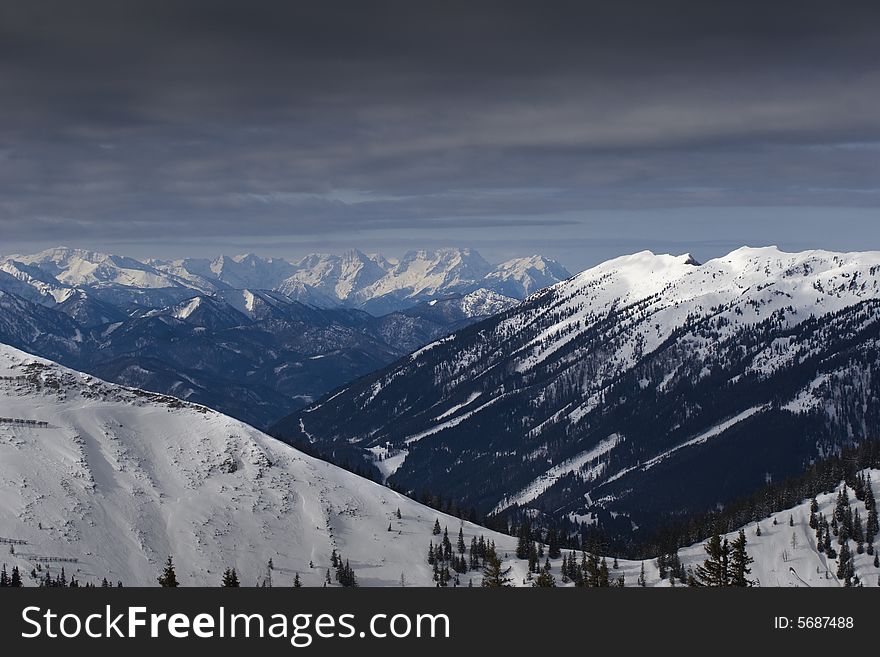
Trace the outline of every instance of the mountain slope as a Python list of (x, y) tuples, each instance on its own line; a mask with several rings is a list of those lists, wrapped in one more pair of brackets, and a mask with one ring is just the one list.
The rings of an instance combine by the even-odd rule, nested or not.
[(322, 309), (304, 305), (276, 292), (224, 289), (212, 295), (198, 295), (160, 309), (134, 308), (126, 312), (94, 296), (95, 289), (76, 289), (68, 299), (49, 308), (0, 291), (0, 340), (110, 381), (172, 395), (214, 408), (262, 428), (331, 390), (384, 366), (413, 349), (481, 318), (478, 313), (488, 313), (515, 304), (514, 300), (489, 293), (450, 298), (377, 318), (359, 310), (340, 308)]
[(520, 306), (431, 344), (377, 374), (360, 380), (279, 424), (273, 432), (295, 444), (308, 442), (333, 459), (372, 458), (371, 448), (389, 447), (403, 454), (389, 481), (408, 490), (427, 488), (489, 512), (513, 512), (526, 507), (554, 518), (577, 518), (595, 512), (625, 533), (632, 525), (648, 527), (657, 514), (700, 511), (758, 487), (763, 481), (800, 471), (809, 460), (879, 431), (880, 317), (880, 254), (784, 253), (775, 248), (742, 249), (701, 266), (688, 256), (657, 256), (647, 252), (612, 260), (534, 295)]
[[(153, 585), (161, 563), (173, 553), (182, 585), (218, 585), (224, 567), (235, 567), (246, 586), (265, 579), (270, 558), (274, 585), (289, 586), (296, 571), (306, 586), (322, 586), (333, 548), (350, 560), (362, 585), (398, 586), (402, 572), (410, 585), (432, 585), (432, 571), (423, 558), (435, 519), (457, 531), (461, 521), (436, 512), (379, 485), (305, 455), (227, 416), (171, 398), (112, 385), (0, 345), (0, 397), (4, 418), (0, 419), (0, 522), (4, 537), (27, 541), (2, 561), (28, 572), (51, 556), (78, 560), (54, 565), (83, 581), (100, 582), (102, 577), (132, 585)], [(516, 540), (464, 522), (465, 536), (483, 534), (510, 551)]]

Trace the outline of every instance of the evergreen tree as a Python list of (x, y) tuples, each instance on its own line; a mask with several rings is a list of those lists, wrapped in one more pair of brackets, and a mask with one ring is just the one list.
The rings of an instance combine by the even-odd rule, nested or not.
[(293, 588), (298, 588), (302, 587), (302, 585), (298, 571), (297, 573), (296, 571), (295, 576), (293, 583)]
[(866, 510), (870, 511), (872, 510), (876, 510), (876, 503), (871, 481), (870, 473), (866, 477), (865, 493), (865, 497), (864, 501)]
[(748, 553), (746, 547), (747, 540), (744, 531), (740, 530), (738, 537), (730, 543), (729, 566), (730, 572), (728, 578), (730, 586), (737, 587), (747, 587), (752, 586), (753, 582), (747, 578), (751, 571), (749, 565), (755, 561)]
[(722, 539), (720, 535), (716, 532), (709, 540), (704, 547), (707, 557), (703, 564), (697, 567), (695, 574), (697, 585), (712, 587), (724, 587), (729, 585), (729, 562), (730, 547), (726, 539)]
[(336, 578), (340, 585), (344, 587), (356, 587), (358, 586), (356, 577), (353, 569), (352, 569), (348, 560), (343, 563), (340, 557), (336, 574)]
[(867, 542), (871, 543), (880, 531), (880, 522), (878, 522), (878, 514), (876, 505), (869, 509), (865, 527), (865, 531)]
[(439, 518), (435, 519), (435, 523), (432, 531), (433, 535), (440, 535), (442, 531), (441, 527), (439, 523)]
[(235, 569), (227, 568), (224, 573), (221, 584), (222, 587), (226, 587), (235, 588), (240, 587), (240, 583), (238, 578)]
[(837, 575), (838, 579), (844, 581), (846, 587), (852, 586), (852, 578), (854, 573), (852, 557), (848, 543), (844, 543), (841, 547), (838, 562)]
[[(583, 575), (581, 585), (589, 587), (599, 587), (601, 584), (601, 567), (598, 556), (591, 552), (588, 557), (585, 552), (582, 558), (582, 567)], [(605, 577), (607, 581), (607, 563), (605, 566)]]
[(666, 579), (667, 571), (668, 568), (666, 554), (662, 554), (657, 557), (656, 564), (659, 572), (659, 576), (661, 580)]
[(10, 579), (5, 566), (7, 565), (3, 564), (0, 570), (0, 587), (10, 587)]
[(548, 559), (541, 571), (535, 579), (533, 586), (536, 587), (556, 587), (555, 579), (551, 572), (550, 564)]
[(165, 567), (161, 575), (156, 579), (161, 587), (177, 587), (179, 586), (174, 568), (172, 556), (169, 556), (166, 562)]
[(609, 580), (609, 572), (607, 562), (604, 556), (601, 560), (599, 567), (597, 585), (600, 587), (608, 587), (610, 583)]
[(464, 555), (466, 551), (466, 546), (463, 535), (463, 531), (461, 527), (460, 527), (457, 544), (457, 550), (460, 555)]
[(504, 569), (501, 562), (493, 548), (487, 553), (483, 572), (482, 587), (493, 588), (510, 586), (511, 579), (507, 576), (510, 569)]
[(555, 527), (551, 527), (548, 533), (547, 544), (548, 542), (548, 555), (550, 559), (558, 559), (560, 555), (560, 546), (557, 532)]
[(641, 563), (640, 573), (637, 582), (638, 582), (638, 586), (642, 587), (646, 587), (646, 576), (645, 571), (644, 562)]
[(845, 483), (840, 491), (839, 491), (835, 506), (834, 517), (838, 523), (842, 523), (845, 517), (847, 509), (849, 509), (849, 500), (846, 483)]
[(529, 557), (529, 553), (532, 543), (528, 521), (524, 521), (520, 526), (518, 534), (518, 542), (516, 550), (516, 557), (519, 559), (526, 559)]

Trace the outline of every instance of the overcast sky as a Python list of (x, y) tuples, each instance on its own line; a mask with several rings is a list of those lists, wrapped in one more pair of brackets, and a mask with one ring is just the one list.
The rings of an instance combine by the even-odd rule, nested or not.
[(647, 248), (708, 258), (744, 244), (779, 244), (782, 248), (880, 249), (880, 13), (863, 3), (795, 1), (603, 2), (299, 2), (3, 0), (0, 17), (0, 252), (28, 251), (60, 243), (139, 256), (179, 256), (250, 251), (287, 257), (353, 247), (395, 255), (413, 247), (474, 246), (490, 259), (541, 252), (576, 270), (615, 255)]

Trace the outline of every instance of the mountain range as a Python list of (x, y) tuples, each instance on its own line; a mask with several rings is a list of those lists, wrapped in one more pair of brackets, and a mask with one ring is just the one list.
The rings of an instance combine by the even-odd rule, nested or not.
[(0, 258), (0, 284), (8, 291), (48, 305), (62, 302), (79, 289), (91, 290), (95, 298), (113, 303), (159, 307), (193, 296), (193, 291), (205, 294), (244, 289), (277, 291), (291, 299), (322, 308), (342, 307), (363, 309), (377, 316), (450, 295), (465, 295), (482, 289), (520, 300), (539, 289), (569, 277), (569, 272), (557, 262), (540, 256), (516, 258), (492, 267), (476, 250), (451, 248), (407, 252), (400, 260), (390, 260), (378, 254), (368, 255), (354, 249), (342, 255), (312, 254), (294, 262), (278, 258), (264, 258), (251, 254), (211, 259), (149, 260), (143, 262), (127, 257), (59, 246), (33, 255), (11, 255)]
[[(220, 410), (262, 428), (332, 389), (375, 370), (430, 341), (517, 304), (516, 296), (568, 273), (557, 264), (540, 257), (519, 259), (491, 268), (473, 249), (412, 252), (396, 263), (354, 251), (342, 256), (312, 255), (296, 263), (250, 255), (206, 260), (148, 261), (61, 247), (30, 256), (15, 255), (0, 260), (0, 341), (115, 382), (172, 395)], [(378, 312), (394, 308), (379, 317), (362, 308)]]
[(700, 265), (693, 257), (640, 253), (609, 261), (530, 296), (524, 303), (427, 345), (378, 372), (354, 382), (274, 425), (271, 433), (333, 460), (372, 463), (377, 475), (404, 492), (439, 491), (461, 503), (498, 516), (542, 518), (550, 522), (596, 523), (622, 535), (656, 527), (665, 519), (708, 510), (774, 481), (802, 471), (813, 460), (880, 432), (880, 253), (785, 252), (772, 248), (743, 248)]

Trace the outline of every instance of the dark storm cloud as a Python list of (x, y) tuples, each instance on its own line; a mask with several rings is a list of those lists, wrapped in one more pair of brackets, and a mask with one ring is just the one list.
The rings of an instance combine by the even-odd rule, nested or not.
[(279, 236), (384, 235), (390, 243), (418, 230), (433, 235), (470, 229), (473, 240), (487, 239), (499, 228), (531, 245), (548, 231), (567, 240), (597, 230), (609, 210), (667, 217), (669, 208), (807, 207), (874, 209), (880, 200), (880, 14), (868, 4), (816, 2), (320, 2), (116, 2), (4, 2), (0, 7), (0, 225), (3, 243), (191, 238), (270, 240)]

